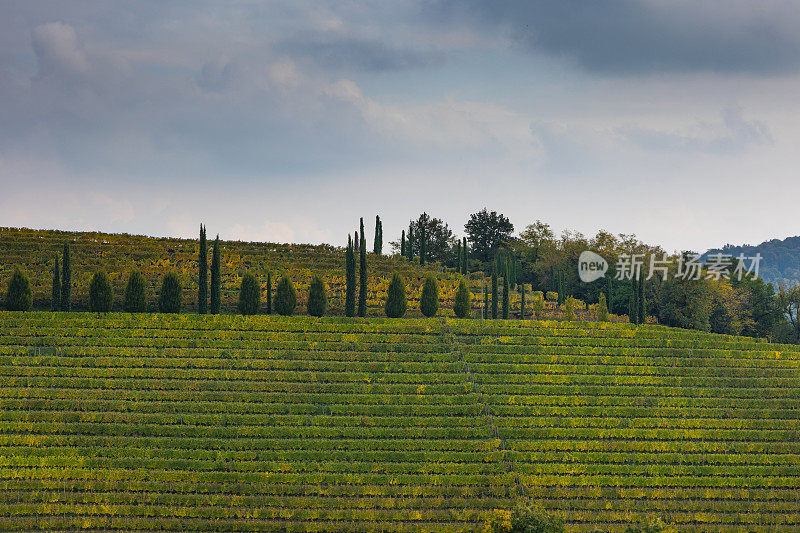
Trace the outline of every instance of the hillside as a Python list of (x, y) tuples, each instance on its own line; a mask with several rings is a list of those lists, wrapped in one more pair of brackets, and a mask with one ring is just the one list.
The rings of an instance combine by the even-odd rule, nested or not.
[(800, 235), (781, 240), (775, 239), (763, 242), (758, 245), (744, 245), (738, 246), (727, 244), (721, 248), (709, 250), (706, 255), (719, 253), (728, 254), (735, 257), (742, 253), (749, 258), (759, 253), (762, 257), (760, 275), (765, 281), (772, 283), (776, 289), (780, 285), (792, 286), (800, 282)]
[(307, 318), (171, 315), (109, 315), (0, 312), (1, 478), (0, 529), (194, 529), (322, 531), (465, 531), (480, 526), (488, 517), (525, 495), (569, 521), (571, 530), (622, 530), (631, 520), (659, 515), (679, 525), (717, 529), (761, 529), (800, 530), (800, 464), (800, 353), (797, 347), (656, 326), (576, 322)]

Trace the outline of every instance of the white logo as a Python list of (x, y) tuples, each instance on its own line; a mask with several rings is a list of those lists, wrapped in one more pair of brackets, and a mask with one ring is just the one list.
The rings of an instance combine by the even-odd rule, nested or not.
[(608, 263), (603, 257), (592, 251), (584, 251), (579, 255), (578, 266), (578, 270), (581, 281), (589, 283), (603, 277), (608, 269)]

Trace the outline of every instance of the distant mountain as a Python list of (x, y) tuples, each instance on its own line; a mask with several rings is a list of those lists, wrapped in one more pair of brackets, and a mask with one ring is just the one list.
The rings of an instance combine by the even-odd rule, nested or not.
[(760, 253), (762, 257), (759, 272), (759, 276), (776, 287), (781, 284), (788, 285), (793, 285), (800, 282), (800, 236), (794, 236), (782, 240), (776, 239), (769, 240), (755, 246), (749, 245), (736, 246), (728, 244), (719, 249), (710, 249), (705, 255), (720, 253), (737, 256), (741, 253), (748, 257)]

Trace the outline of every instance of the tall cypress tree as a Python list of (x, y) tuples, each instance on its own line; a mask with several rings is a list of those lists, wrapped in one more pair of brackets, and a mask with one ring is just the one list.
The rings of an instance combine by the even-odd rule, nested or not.
[(56, 311), (60, 310), (61, 285), (60, 280), (60, 273), (59, 258), (56, 252), (55, 259), (55, 263), (54, 267), (53, 276), (51, 298), (51, 310)]
[(426, 253), (426, 231), (425, 224), (420, 224), (420, 265), (423, 266), (425, 265)]
[(219, 236), (217, 235), (215, 239), (212, 255), (211, 269), (210, 282), (211, 280), (210, 301), (210, 314), (216, 314), (220, 313), (221, 299), (220, 250), (220, 245)]
[(461, 273), (462, 268), (462, 258), (461, 243), (460, 239), (457, 243), (456, 258), (456, 272)]
[(354, 233), (354, 244), (355, 252), (358, 252), (359, 250), (360, 239), (359, 238), (359, 232), (357, 229)]
[(367, 272), (367, 265), (366, 242), (363, 236), (363, 230), (362, 232), (360, 252), (359, 277), (358, 315), (360, 317), (366, 317), (367, 292), (368, 285)]
[(376, 214), (375, 234), (374, 241), (374, 254), (379, 255), (382, 253), (382, 224), (379, 216)]
[(463, 263), (463, 267), (462, 274), (467, 275), (468, 273), (468, 254), (467, 241), (466, 237), (463, 237), (462, 243)]
[(72, 274), (70, 251), (69, 243), (65, 243), (62, 258), (61, 294), (60, 302), (62, 311), (71, 311), (71, 272)]
[(355, 316), (356, 279), (355, 268), (355, 257), (351, 235), (348, 235), (348, 244), (345, 255), (346, 263), (346, 287), (345, 310), (345, 314), (347, 317), (351, 317)]
[(408, 232), (407, 247), (408, 257), (409, 261), (413, 261), (414, 255), (414, 249), (413, 251), (414, 245), (413, 228), (410, 224)]
[(201, 224), (200, 229), (200, 245), (198, 259), (198, 267), (199, 271), (198, 284), (198, 314), (206, 314), (208, 305), (208, 272), (207, 249), (206, 231), (205, 227)]
[(508, 262), (506, 262), (505, 266), (503, 288), (502, 311), (502, 319), (509, 319), (510, 295), (510, 290), (509, 267)]
[(483, 296), (483, 309), (482, 318), (486, 319), (488, 316), (489, 294), (489, 290), (488, 285), (485, 281), (484, 277), (483, 283), (484, 287)]
[(401, 259), (404, 259), (406, 254), (406, 247), (405, 230), (402, 230), (401, 236), (401, 240), (400, 255)]
[(272, 292), (271, 273), (269, 270), (267, 273), (267, 281), (266, 304), (266, 310), (267, 314), (272, 314)]
[(497, 266), (498, 262), (496, 258), (493, 267), (491, 279), (492, 287), (492, 318), (497, 320), (498, 314), (498, 277)]

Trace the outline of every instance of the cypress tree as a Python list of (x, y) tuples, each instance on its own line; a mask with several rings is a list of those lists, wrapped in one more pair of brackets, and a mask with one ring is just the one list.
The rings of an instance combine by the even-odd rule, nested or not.
[(147, 307), (145, 283), (142, 274), (137, 271), (133, 271), (129, 276), (124, 293), (123, 308), (124, 312), (145, 312)]
[(635, 275), (631, 277), (631, 296), (629, 304), (629, 318), (630, 322), (634, 324), (638, 324), (638, 320), (639, 316), (638, 309), (639, 306), (638, 301), (638, 292), (637, 281)]
[(428, 276), (425, 281), (421, 290), (420, 297), (420, 309), (423, 315), (427, 317), (433, 317), (438, 312), (439, 302), (439, 296), (438, 285), (436, 281), (432, 276)]
[(238, 308), (241, 314), (246, 316), (258, 314), (260, 307), (260, 295), (261, 297), (260, 285), (255, 276), (250, 273), (245, 273), (242, 278), (238, 303)]
[(89, 307), (91, 312), (104, 313), (110, 312), (113, 304), (113, 297), (112, 288), (107, 276), (103, 271), (96, 272), (91, 281), (89, 291)]
[(296, 290), (290, 279), (284, 275), (279, 281), (276, 288), (275, 309), (278, 314), (285, 316), (291, 316), (296, 308), (297, 296)]
[(181, 309), (181, 300), (182, 288), (176, 273), (171, 272), (164, 275), (158, 300), (159, 312), (164, 313), (179, 313)]
[(523, 283), (519, 285), (521, 299), (520, 297), (520, 316), (523, 321), (525, 318), (525, 284)]
[(360, 241), (359, 236), (359, 232), (357, 229), (354, 233), (354, 244), (355, 252), (358, 252), (359, 250)]
[(374, 239), (374, 254), (379, 255), (382, 253), (382, 224), (379, 216), (376, 214), (375, 234)]
[(606, 297), (604, 293), (600, 293), (597, 309), (597, 321), (602, 322), (607, 322), (609, 318), (609, 313), (608, 311)]
[(457, 318), (462, 318), (468, 316), (470, 309), (470, 304), (471, 294), (468, 289), (465, 281), (463, 278), (459, 281), (459, 285), (455, 295), (453, 311)]
[(406, 254), (405, 230), (402, 230), (401, 236), (401, 240), (400, 255), (401, 259), (404, 259)]
[(211, 314), (217, 314), (220, 312), (221, 300), (221, 286), (220, 263), (220, 245), (219, 236), (217, 235), (214, 241), (214, 246), (212, 254), (211, 271), (210, 279), (211, 283), (210, 300), (210, 307), (209, 309)]
[(456, 272), (461, 273), (462, 269), (462, 257), (461, 246), (461, 242), (460, 239), (457, 243), (456, 256)]
[(404, 316), (407, 306), (405, 281), (398, 273), (394, 273), (387, 290), (387, 298), (385, 304), (385, 312), (387, 317), (392, 318), (399, 318)]
[(346, 287), (345, 310), (345, 315), (348, 317), (355, 317), (356, 280), (355, 267), (355, 257), (353, 247), (353, 243), (349, 234), (348, 237), (348, 245), (346, 251)]
[(462, 245), (463, 261), (463, 267), (462, 274), (467, 275), (468, 273), (468, 254), (467, 241), (466, 237), (463, 237)]
[(6, 309), (10, 311), (28, 311), (32, 303), (32, 296), (28, 278), (23, 274), (19, 268), (15, 268), (8, 286), (5, 302)]
[(69, 243), (65, 243), (62, 255), (61, 297), (60, 302), (62, 311), (71, 311), (71, 272), (72, 274), (70, 251)]
[(208, 272), (207, 249), (206, 231), (205, 227), (201, 224), (200, 229), (200, 243), (198, 259), (198, 267), (199, 271), (198, 282), (198, 314), (206, 314), (208, 306)]
[(51, 300), (51, 311), (59, 311), (61, 306), (60, 305), (61, 290), (59, 258), (58, 253), (55, 256), (55, 263), (53, 273)]
[(413, 233), (413, 228), (410, 224), (408, 232), (407, 249), (408, 257), (409, 261), (413, 261), (414, 257), (413, 242), (414, 244)]
[(509, 319), (510, 295), (510, 290), (509, 269), (508, 262), (506, 262), (504, 276), (503, 288), (502, 311), (502, 319)]
[(366, 243), (362, 231), (361, 245), (359, 255), (360, 255), (359, 270), (359, 284), (358, 307), (358, 317), (366, 317), (367, 293), (368, 286), (367, 271), (367, 264)]
[(482, 318), (486, 319), (488, 316), (489, 294), (489, 289), (487, 284), (484, 278), (483, 283), (484, 288), (483, 295), (483, 303)]
[(327, 290), (324, 281), (317, 276), (315, 276), (311, 281), (307, 306), (308, 314), (312, 316), (319, 317), (324, 316), (327, 310), (328, 301), (327, 300)]
[(426, 231), (425, 224), (420, 224), (420, 265), (423, 266), (425, 265), (426, 255)]
[(496, 259), (493, 266), (492, 274), (491, 278), (492, 290), (492, 303), (491, 307), (492, 313), (492, 318), (497, 320), (498, 314), (498, 286), (497, 259)]
[(272, 289), (271, 276), (271, 272), (267, 271), (267, 280), (266, 303), (266, 310), (267, 314), (272, 314)]

